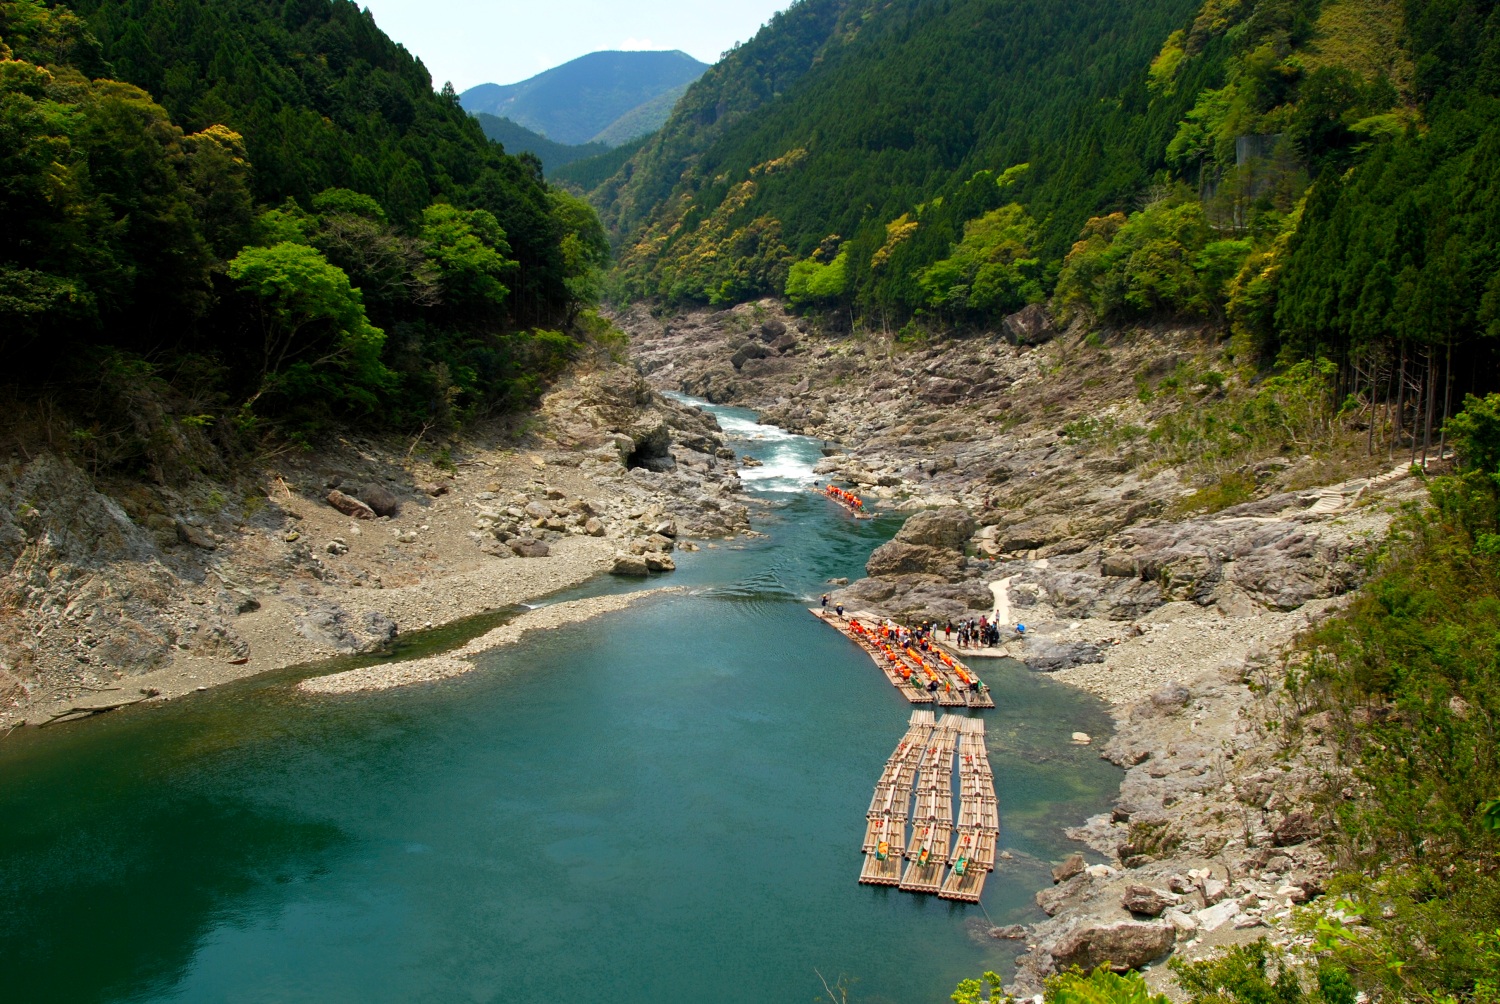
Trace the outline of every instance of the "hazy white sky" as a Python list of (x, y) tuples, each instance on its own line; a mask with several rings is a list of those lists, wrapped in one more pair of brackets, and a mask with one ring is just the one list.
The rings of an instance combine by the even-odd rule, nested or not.
[(790, 0), (360, 0), (369, 6), (382, 30), (425, 62), (437, 86), (450, 80), (459, 91), (484, 82), (513, 83), (592, 51), (618, 49), (680, 49), (709, 64), (736, 42), (749, 39), (774, 12), (789, 5)]

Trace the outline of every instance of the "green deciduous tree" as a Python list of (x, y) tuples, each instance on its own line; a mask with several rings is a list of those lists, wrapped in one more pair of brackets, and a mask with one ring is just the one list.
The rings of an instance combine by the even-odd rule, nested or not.
[(328, 403), (350, 401), (373, 408), (376, 392), (390, 385), (391, 375), (380, 360), (385, 334), (367, 321), (361, 292), (351, 286), (347, 275), (312, 247), (285, 241), (267, 248), (247, 247), (227, 265), (227, 273), (248, 300), (256, 316), (261, 338), (258, 353), (260, 380), (250, 404), (266, 394), (283, 391), (291, 383), (301, 390), (315, 389), (328, 397)]
[(511, 252), (505, 232), (492, 214), (484, 210), (462, 210), (446, 204), (438, 204), (423, 210), (419, 235), (425, 255), (436, 266), (444, 303), (450, 310), (479, 315), (499, 316), (510, 290), (502, 280), (518, 263), (506, 256)]

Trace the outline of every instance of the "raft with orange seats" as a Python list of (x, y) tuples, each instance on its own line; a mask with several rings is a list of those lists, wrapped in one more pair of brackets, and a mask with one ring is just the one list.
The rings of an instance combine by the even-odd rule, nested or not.
[[(873, 519), (875, 515), (867, 510), (864, 500), (856, 494), (829, 484), (819, 493), (835, 502), (856, 518), (861, 519)], [(809, 489), (818, 493), (817, 488)]]

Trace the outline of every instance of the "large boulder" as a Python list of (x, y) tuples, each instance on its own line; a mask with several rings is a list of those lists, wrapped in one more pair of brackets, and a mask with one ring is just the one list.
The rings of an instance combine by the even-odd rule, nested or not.
[(1083, 872), (1088, 865), (1082, 853), (1075, 852), (1064, 861), (1052, 869), (1052, 878), (1054, 883), (1062, 883)]
[(378, 517), (375, 511), (368, 505), (360, 500), (335, 489), (328, 494), (327, 499), (328, 504), (345, 515), (356, 519), (372, 520)]
[(518, 537), (507, 542), (507, 546), (517, 557), (528, 558), (544, 558), (549, 556), (550, 548), (545, 542), (529, 537)]
[(316, 644), (343, 654), (362, 654), (383, 650), (397, 638), (397, 625), (387, 616), (377, 611), (369, 611), (361, 615), (352, 615), (339, 605), (319, 600), (306, 600), (294, 604), (301, 607), (301, 611), (294, 619), (294, 627), (298, 634)]
[(619, 576), (644, 577), (648, 575), (650, 571), (645, 556), (624, 552), (618, 552), (614, 558), (611, 573)]
[(1104, 662), (1103, 650), (1095, 643), (1083, 641), (1064, 641), (1041, 636), (1027, 636), (1023, 651), (1018, 658), (1032, 670), (1047, 673), (1054, 672), (1080, 665)]
[(1016, 345), (1040, 345), (1053, 339), (1056, 335), (1056, 328), (1043, 304), (1033, 304), (1003, 319), (1003, 327), (1009, 339)]
[(1129, 885), (1122, 896), (1122, 907), (1131, 913), (1152, 917), (1158, 917), (1170, 906), (1175, 904), (1175, 899), (1160, 891), (1144, 885)]
[(866, 570), (870, 576), (896, 576), (918, 574), (934, 575), (954, 582), (962, 576), (960, 565), (961, 556), (955, 552), (934, 547), (917, 545), (898, 540), (893, 540), (876, 549), (867, 561)]
[(743, 368), (746, 362), (752, 359), (761, 359), (769, 355), (771, 350), (761, 343), (750, 342), (741, 346), (733, 355), (730, 361), (735, 370), (739, 370)]
[(372, 483), (363, 487), (358, 493), (360, 501), (364, 502), (376, 515), (384, 517), (394, 517), (398, 515), (400, 510), (400, 500), (396, 495), (381, 485)]
[(1311, 812), (1300, 810), (1288, 814), (1273, 830), (1273, 841), (1276, 847), (1291, 846), (1307, 842), (1318, 837), (1321, 831), (1316, 819)]
[(895, 540), (911, 544), (957, 551), (961, 552), (976, 529), (976, 523), (967, 510), (956, 506), (916, 513), (908, 519), (895, 536)]
[(1135, 969), (1150, 963), (1169, 952), (1176, 943), (1176, 928), (1171, 922), (1130, 920), (1101, 924), (1087, 924), (1065, 935), (1051, 951), (1059, 970), (1074, 966), (1090, 971), (1102, 965), (1108, 965), (1117, 971)]

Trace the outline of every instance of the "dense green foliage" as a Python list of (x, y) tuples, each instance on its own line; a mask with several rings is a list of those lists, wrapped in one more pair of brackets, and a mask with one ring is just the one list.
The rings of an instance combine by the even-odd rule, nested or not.
[(595, 157), (609, 152), (611, 148), (601, 143), (589, 143), (577, 146), (555, 142), (506, 118), (476, 112), (475, 117), (488, 140), (498, 143), (511, 155), (531, 154), (537, 158), (545, 173), (578, 161)]
[(581, 194), (593, 191), (619, 172), (631, 158), (651, 140), (651, 136), (644, 136), (608, 151), (552, 169), (549, 173), (549, 180)]
[(1228, 948), (1213, 958), (1192, 963), (1173, 958), (1170, 966), (1179, 984), (1193, 1004), (1355, 1004), (1356, 990), (1343, 967), (1335, 963), (1324, 963), (1316, 969), (1316, 987), (1304, 987), (1302, 978), (1283, 950), (1270, 946), (1262, 939), (1254, 943)]
[[(866, 306), (933, 306), (919, 276), (963, 241), (966, 223), (1016, 201), (1037, 220), (1036, 249), (1056, 261), (1099, 205), (1126, 205), (1148, 181), (1190, 100), (1181, 96), (1152, 100), (1141, 72), (1167, 33), (1192, 11), (1192, 3), (1164, 0), (1124, 8), (1101, 0), (1078, 0), (1062, 5), (1030, 0), (909, 0), (879, 4), (865, 0), (802, 0), (690, 89), (664, 131), (633, 160), (629, 177), (598, 192), (606, 219), (630, 239), (622, 265), (626, 291), (682, 300), (725, 300), (781, 291), (793, 261), (806, 257), (832, 234), (842, 235), (850, 247), (847, 296)], [(914, 227), (889, 249), (888, 224), (904, 215)], [(725, 257), (724, 249), (763, 262), (747, 270)], [(1025, 295), (1005, 295), (985, 309), (1003, 309)]]
[(446, 91), (437, 95), (423, 66), (378, 31), (368, 14), (345, 0), (79, 1), (68, 7), (31, 0), (3, 0), (0, 13), (0, 345), (7, 353), (11, 380), (26, 387), (65, 386), (105, 358), (133, 354), (150, 372), (190, 371), (199, 396), (250, 422), (268, 417), (300, 424), (355, 414), (398, 425), (452, 422), (479, 409), (517, 404), (567, 347), (517, 328), (563, 324), (596, 289), (608, 247), (595, 215), (577, 199), (547, 189), (534, 163), (504, 155)]
[[(1396, 429), (1432, 442), (1455, 394), (1490, 389), (1500, 314), (1500, 16), (1491, 0), (1154, 0), (1125, 8), (1101, 2), (801, 0), (692, 87), (665, 129), (591, 195), (623, 246), (618, 292), (681, 302), (722, 302), (784, 292), (805, 309), (847, 308), (888, 323), (916, 316), (928, 326), (982, 323), (1041, 297), (1117, 324), (1183, 316), (1225, 324), (1243, 361), (1330, 356), (1339, 365), (1338, 390), (1383, 402)], [(1013, 206), (1021, 229), (1004, 239), (994, 236), (995, 212)]]

